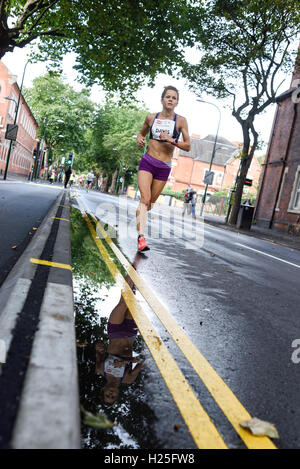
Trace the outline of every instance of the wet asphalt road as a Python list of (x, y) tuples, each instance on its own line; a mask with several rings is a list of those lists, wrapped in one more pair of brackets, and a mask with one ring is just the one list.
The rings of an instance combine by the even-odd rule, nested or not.
[[(189, 235), (193, 229), (189, 221), (185, 228), (184, 237), (146, 238), (152, 248), (137, 265), (137, 270), (205, 357), (231, 389), (251, 415), (275, 424), (281, 438), (273, 442), (280, 448), (300, 448), (300, 414), (299, 399), (300, 365), (292, 361), (293, 348), (291, 343), (300, 337), (299, 304), (300, 272), (300, 251), (249, 236), (206, 225), (203, 232), (198, 228), (196, 239)], [(172, 399), (151, 358), (148, 358), (144, 391), (149, 395), (149, 403), (157, 416), (156, 431), (160, 438), (162, 448), (195, 448), (195, 444), (186, 428)], [(198, 377), (139, 294), (136, 295), (139, 300), (206, 410), (230, 448), (241, 448), (245, 447)], [(134, 218), (137, 202), (121, 200), (121, 218), (115, 217), (118, 198), (93, 192), (87, 193), (80, 191), (80, 196), (101, 219), (112, 225), (117, 225), (119, 245), (129, 260), (133, 261), (136, 253), (136, 239)], [(177, 223), (166, 219), (165, 215), (151, 222), (152, 235), (159, 225), (176, 230)], [(129, 216), (129, 229), (125, 223), (125, 208)], [(179, 425), (179, 430), (174, 431), (174, 425)]]
[[(38, 228), (51, 206), (55, 201), (61, 190), (61, 186), (52, 186), (45, 184), (40, 184), (13, 181), (9, 182), (0, 182), (0, 281), (0, 286), (34, 235), (35, 231), (33, 228)], [(12, 249), (13, 246), (18, 248)]]

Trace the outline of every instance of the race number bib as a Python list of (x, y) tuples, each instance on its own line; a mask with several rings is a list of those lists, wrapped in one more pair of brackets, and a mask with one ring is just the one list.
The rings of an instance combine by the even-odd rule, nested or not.
[(153, 139), (160, 140), (160, 135), (163, 131), (167, 132), (170, 137), (174, 136), (173, 135), (175, 125), (175, 121), (173, 120), (169, 120), (155, 119), (152, 128), (152, 133)]
[(117, 367), (114, 366), (114, 362), (115, 360), (119, 360), (121, 359), (113, 355), (109, 355), (106, 359), (104, 363), (104, 372), (112, 375), (116, 377), (122, 378), (124, 374), (125, 366)]

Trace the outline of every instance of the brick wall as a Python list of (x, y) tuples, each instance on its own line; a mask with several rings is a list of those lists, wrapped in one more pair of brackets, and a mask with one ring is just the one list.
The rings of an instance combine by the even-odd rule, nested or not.
[[(17, 120), (18, 130), (17, 141), (13, 144), (10, 157), (10, 162), (8, 172), (25, 176), (29, 176), (33, 162), (32, 157), (33, 151), (37, 144), (36, 137), (38, 125), (28, 106), (21, 95)], [(5, 169), (10, 144), (9, 140), (5, 139), (5, 132), (7, 125), (14, 122), (16, 105), (14, 101), (4, 99), (5, 96), (12, 98), (18, 103), (19, 92), (19, 88), (16, 82), (13, 83), (14, 77), (4, 64), (0, 60), (0, 151), (0, 171), (3, 173)]]
[[(278, 98), (278, 104), (271, 133), (268, 151), (263, 167), (263, 173), (261, 181), (255, 216), (257, 224), (285, 231), (300, 232), (300, 210), (292, 210), (290, 204), (300, 162), (300, 110), (299, 103), (294, 101), (291, 89), (284, 93)], [(295, 68), (291, 84), (293, 84), (295, 79), (300, 77), (300, 70)]]

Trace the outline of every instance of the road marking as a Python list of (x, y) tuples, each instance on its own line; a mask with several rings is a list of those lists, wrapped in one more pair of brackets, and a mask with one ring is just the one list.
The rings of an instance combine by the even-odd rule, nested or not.
[(37, 264), (44, 265), (57, 268), (67, 269), (72, 271), (72, 266), (67, 264), (60, 263), (43, 260), (40, 259), (30, 258), (30, 262), (33, 263)]
[(149, 305), (168, 331), (177, 345), (181, 350), (200, 378), (236, 431), (249, 449), (276, 449), (276, 447), (268, 437), (254, 436), (240, 426), (240, 422), (251, 419), (251, 416), (238, 399), (194, 344), (177, 323), (167, 310), (113, 242), (107, 233), (92, 213), (88, 210), (91, 215), (97, 224), (100, 233), (118, 258)]
[(61, 218), (53, 216), (50, 218), (55, 219), (56, 219), (69, 222), (70, 220), (69, 219)]
[(261, 254), (272, 258), (282, 262), (293, 266), (297, 268), (300, 268), (300, 265), (295, 264), (293, 263), (277, 257), (266, 253), (262, 251), (255, 249), (240, 243), (234, 243), (237, 245), (241, 246), (245, 248)]
[(157, 332), (142, 309), (130, 287), (117, 268), (103, 244), (101, 240), (97, 238), (97, 234), (90, 220), (86, 214), (83, 215), (93, 239), (99, 251), (107, 265), (116, 283), (121, 289), (121, 293), (137, 325), (142, 336), (152, 355), (161, 374), (164, 379), (169, 390), (180, 411), (183, 418), (198, 448), (205, 449), (227, 449), (226, 444), (208, 415), (197, 398), (178, 366), (159, 337)]

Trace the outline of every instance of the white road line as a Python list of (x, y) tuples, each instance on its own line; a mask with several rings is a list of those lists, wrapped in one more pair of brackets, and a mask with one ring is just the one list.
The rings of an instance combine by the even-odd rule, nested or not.
[(245, 245), (238, 243), (234, 243), (237, 245), (241, 246), (245, 248), (253, 251), (259, 253), (277, 260), (288, 264), (293, 266), (297, 268), (300, 268), (300, 265), (295, 264), (285, 260), (272, 255), (266, 253), (255, 249)]

